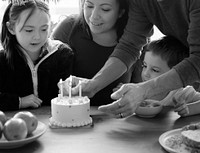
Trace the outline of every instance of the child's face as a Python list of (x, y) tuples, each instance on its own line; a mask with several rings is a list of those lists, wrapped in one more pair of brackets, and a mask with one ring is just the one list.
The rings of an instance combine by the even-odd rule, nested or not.
[(159, 56), (152, 54), (152, 52), (146, 52), (144, 58), (143, 64), (143, 68), (141, 76), (143, 81), (146, 81), (154, 78), (159, 76), (164, 73), (170, 70), (169, 66), (168, 66), (166, 61), (164, 60)]
[(87, 23), (90, 28), (91, 32), (95, 34), (99, 34), (107, 32), (114, 29), (115, 28), (115, 24), (118, 18), (121, 17), (122, 13), (123, 12), (119, 10), (119, 2), (118, 4), (117, 0), (85, 0), (84, 5), (84, 16)]
[(27, 20), (27, 16), (30, 10), (26, 10), (22, 12), (18, 21), (18, 22), (15, 23), (14, 32), (16, 36), (18, 42), (21, 46), (21, 47), (25, 49), (25, 50), (28, 54), (32, 54), (40, 52), (42, 46), (46, 43), (49, 33), (50, 22), (50, 18), (48, 14), (43, 11), (39, 9), (38, 9), (34, 11), (34, 12)]

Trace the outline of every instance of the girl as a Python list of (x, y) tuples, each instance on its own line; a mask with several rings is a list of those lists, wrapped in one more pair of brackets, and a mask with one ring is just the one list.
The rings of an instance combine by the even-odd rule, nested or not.
[(50, 27), (50, 17), (48, 5), (41, 0), (13, 0), (6, 9), (3, 17), (1, 35), (1, 41), (3, 49), (0, 53), (0, 110), (15, 110), (29, 107), (36, 108), (42, 105), (49, 105), (52, 98), (56, 97), (58, 92), (57, 83), (60, 78), (65, 79), (71, 72), (73, 54), (70, 48), (66, 45), (58, 41), (53, 41), (48, 39)]
[[(78, 77), (90, 79), (94, 77), (96, 73), (100, 70), (113, 51), (123, 33), (124, 28), (127, 22), (128, 14), (128, 6), (126, 0), (80, 0), (81, 8), (80, 15), (72, 15), (63, 20), (55, 29), (52, 34), (52, 38), (60, 40), (65, 43), (69, 44), (75, 52), (75, 58), (73, 71), (73, 75)], [(110, 94), (112, 93), (112, 89), (120, 82), (125, 83), (130, 82), (132, 71), (129, 71), (116, 81), (97, 93), (91, 100), (91, 105), (98, 105), (107, 104), (111, 102)], [(73, 81), (75, 78), (73, 76)]]

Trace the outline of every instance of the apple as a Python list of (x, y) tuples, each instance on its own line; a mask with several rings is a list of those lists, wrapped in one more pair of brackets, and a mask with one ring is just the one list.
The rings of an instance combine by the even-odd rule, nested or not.
[(14, 116), (14, 118), (20, 118), (24, 120), (27, 126), (28, 132), (28, 134), (30, 134), (36, 129), (38, 124), (38, 120), (35, 115), (28, 111), (23, 111), (16, 113)]
[(3, 126), (7, 120), (7, 117), (3, 111), (0, 111), (0, 121), (2, 124)]
[(25, 121), (19, 118), (12, 118), (7, 121), (6, 122), (4, 125), (3, 132), (5, 138), (9, 141), (14, 140), (18, 140), (25, 139), (27, 136), (28, 131), (27, 128)]
[(1, 121), (0, 123), (0, 139), (1, 139), (3, 131), (3, 125)]

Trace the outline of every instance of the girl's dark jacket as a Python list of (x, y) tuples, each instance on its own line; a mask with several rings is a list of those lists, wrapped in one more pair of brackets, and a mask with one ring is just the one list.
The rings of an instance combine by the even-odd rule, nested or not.
[(61, 78), (64, 80), (71, 74), (72, 67), (73, 53), (71, 49), (67, 45), (62, 43), (58, 41), (51, 40), (49, 39), (45, 47), (43, 47), (43, 54), (41, 58), (35, 66), (28, 56), (24, 51), (27, 61), (16, 51), (14, 55), (13, 68), (9, 65), (6, 57), (3, 51), (0, 52), (0, 110), (4, 111), (7, 110), (15, 110), (19, 109), (19, 97), (24, 97), (33, 94), (39, 97), (43, 101), (41, 105), (50, 105), (52, 98), (57, 97), (59, 90), (57, 84)]

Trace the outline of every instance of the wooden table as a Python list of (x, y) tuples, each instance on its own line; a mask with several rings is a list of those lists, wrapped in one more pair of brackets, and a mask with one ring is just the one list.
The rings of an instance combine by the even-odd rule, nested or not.
[[(160, 114), (154, 118), (142, 118), (135, 116), (130, 117), (125, 119), (115, 119), (108, 115), (101, 112), (97, 110), (97, 107), (91, 107), (91, 115), (93, 119), (94, 126), (90, 126), (79, 128), (56, 129), (52, 129), (48, 126), (49, 118), (51, 114), (50, 107), (42, 107), (38, 109), (30, 110), (33, 113), (38, 117), (39, 121), (43, 122), (47, 127), (47, 131), (37, 140), (31, 143), (16, 149), (0, 150), (0, 153), (167, 153), (160, 145), (158, 141), (159, 136), (163, 133), (169, 130), (175, 129), (191, 123), (195, 123), (200, 121), (200, 115), (193, 116), (191, 117), (181, 118), (174, 112), (166, 108)], [(15, 112), (5, 112), (7, 116), (12, 116)]]

